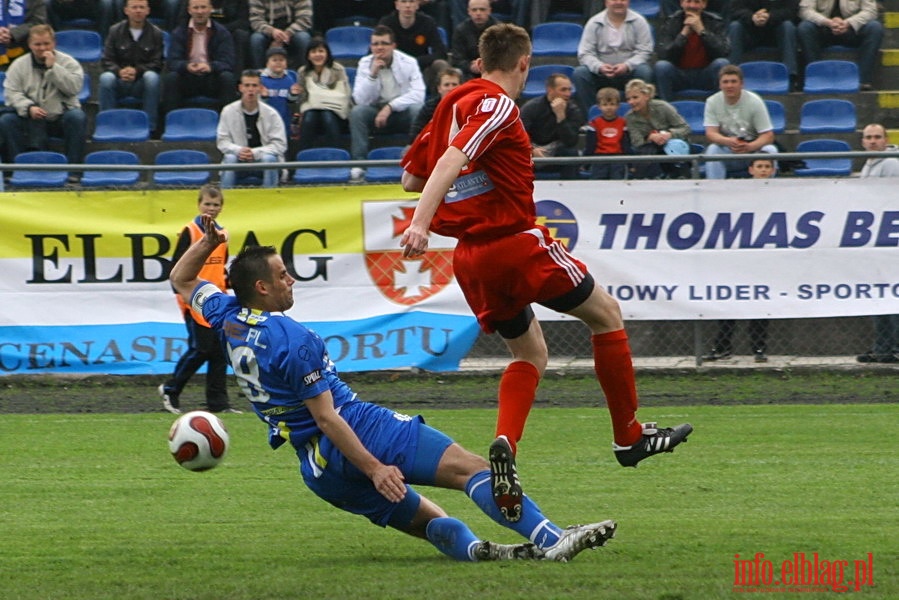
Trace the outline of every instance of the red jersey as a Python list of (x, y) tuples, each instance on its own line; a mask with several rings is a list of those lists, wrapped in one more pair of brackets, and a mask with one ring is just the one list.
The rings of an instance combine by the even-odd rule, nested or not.
[(623, 140), (626, 133), (626, 120), (622, 117), (617, 117), (611, 121), (600, 115), (591, 121), (590, 124), (596, 131), (596, 145), (593, 154), (600, 155), (624, 154)]
[(439, 103), (430, 122), (417, 137), (405, 156), (404, 169), (417, 177), (426, 179), (449, 146), (456, 147), (468, 157), (469, 162), (459, 175), (435, 213), (429, 230), (439, 234), (452, 237), (496, 238), (527, 230), (535, 226), (536, 214), (533, 198), (533, 169), (530, 140), (521, 121), (518, 107), (499, 85), (478, 77), (450, 91)]

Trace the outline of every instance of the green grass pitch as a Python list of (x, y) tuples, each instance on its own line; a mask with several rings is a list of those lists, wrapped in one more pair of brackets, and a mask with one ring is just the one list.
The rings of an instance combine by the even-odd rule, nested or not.
[[(560, 526), (614, 518), (620, 523), (617, 537), (607, 547), (582, 553), (571, 563), (454, 563), (424, 542), (338, 511), (313, 496), (302, 484), (291, 449), (269, 450), (263, 425), (252, 415), (226, 415), (232, 446), (223, 464), (210, 472), (192, 473), (178, 467), (168, 453), (166, 435), (172, 418), (162, 414), (0, 415), (0, 597), (11, 599), (265, 599), (269, 598), (374, 599), (434, 598), (521, 599), (708, 599), (746, 596), (735, 588), (735, 554), (746, 560), (760, 553), (777, 568), (798, 553), (828, 561), (848, 560), (845, 580), (853, 579), (855, 561), (873, 555), (873, 583), (849, 594), (863, 598), (899, 598), (899, 457), (895, 440), (899, 405), (652, 406), (641, 410), (641, 418), (668, 424), (690, 420), (696, 431), (675, 453), (648, 460), (635, 470), (618, 467), (612, 455), (608, 417), (602, 410), (585, 408), (534, 409), (518, 456), (523, 487)], [(490, 409), (428, 410), (425, 418), (472, 450), (485, 452), (493, 431), (494, 411)], [(453, 515), (464, 519), (481, 537), (501, 542), (517, 541), (518, 535), (491, 522), (460, 492), (422, 489)], [(799, 598), (832, 597), (832, 592), (805, 592)]]

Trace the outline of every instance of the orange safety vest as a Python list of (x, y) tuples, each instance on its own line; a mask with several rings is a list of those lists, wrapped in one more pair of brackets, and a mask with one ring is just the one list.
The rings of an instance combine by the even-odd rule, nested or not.
[[(228, 257), (228, 246), (226, 242), (217, 246), (206, 260), (198, 275), (199, 279), (211, 282), (222, 290), (227, 290), (226, 273), (226, 265)], [(202, 314), (196, 312), (184, 301), (180, 294), (176, 294), (176, 299), (181, 312), (190, 311), (192, 318), (199, 324), (206, 327), (210, 327), (209, 323), (203, 318)], [(185, 228), (190, 233), (190, 244), (194, 245), (206, 234), (194, 220), (187, 224)], [(216, 224), (217, 228), (228, 236), (226, 229)]]

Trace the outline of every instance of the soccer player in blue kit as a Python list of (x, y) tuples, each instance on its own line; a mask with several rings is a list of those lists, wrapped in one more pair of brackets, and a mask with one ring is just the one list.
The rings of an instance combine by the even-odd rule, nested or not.
[[(533, 559), (567, 561), (583, 550), (604, 545), (615, 533), (616, 523), (610, 520), (562, 529), (545, 517), (531, 498), (524, 496), (523, 518), (513, 523), (504, 518), (494, 502), (487, 460), (462, 448), (445, 434), (425, 424), (421, 416), (410, 417), (362, 400), (339, 377), (320, 336), (283, 313), (293, 305), (293, 279), (273, 247), (247, 246), (230, 265), (229, 280), (236, 296), (229, 296), (213, 284), (197, 277), (206, 259), (224, 239), (210, 218), (204, 216), (205, 235), (186, 251), (169, 276), (175, 289), (191, 307), (202, 314), (222, 340), (240, 385), (258, 415), (269, 427), (269, 444), (275, 449), (288, 442), (297, 454), (304, 483), (317, 495), (342, 510), (364, 516), (376, 525), (389, 527), (426, 540), (451, 558), (462, 561)], [(482, 511), (496, 522), (526, 537), (530, 543), (501, 544), (480, 540), (462, 521), (448, 516), (437, 504), (418, 493), (411, 485), (427, 485), (464, 491)]]

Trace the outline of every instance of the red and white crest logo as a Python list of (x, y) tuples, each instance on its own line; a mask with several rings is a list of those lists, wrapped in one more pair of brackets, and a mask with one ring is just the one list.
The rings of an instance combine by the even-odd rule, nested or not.
[(448, 286), (453, 281), (452, 260), (455, 239), (431, 234), (428, 251), (420, 257), (404, 258), (399, 244), (403, 233), (411, 221), (415, 205), (407, 202), (368, 202), (363, 204), (364, 242), (366, 268), (373, 282), (385, 297), (395, 303), (409, 306), (414, 305), (436, 294)]

